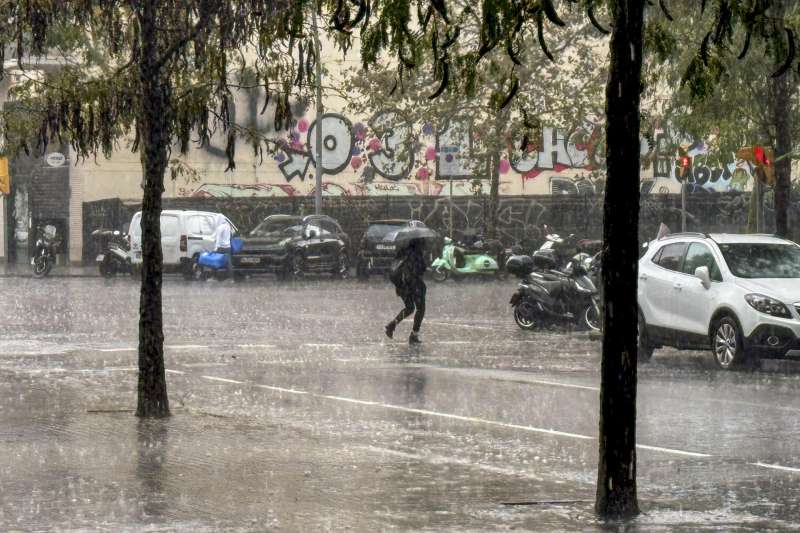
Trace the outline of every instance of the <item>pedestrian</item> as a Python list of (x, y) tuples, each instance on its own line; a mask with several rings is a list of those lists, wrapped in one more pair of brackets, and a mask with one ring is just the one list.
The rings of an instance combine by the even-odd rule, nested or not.
[(231, 235), (231, 227), (227, 219), (222, 214), (217, 214), (215, 218), (215, 252), (226, 255), (226, 264), (228, 279), (233, 282), (234, 274), (232, 258)]
[(422, 277), (427, 267), (426, 262), (424, 241), (420, 239), (414, 239), (409, 244), (398, 252), (390, 277), (396, 288), (396, 293), (403, 301), (404, 307), (395, 318), (385, 326), (385, 334), (391, 339), (397, 326), (404, 318), (414, 314), (412, 331), (409, 337), (409, 344), (417, 344), (421, 343), (419, 336), (420, 327), (425, 314), (426, 286)]

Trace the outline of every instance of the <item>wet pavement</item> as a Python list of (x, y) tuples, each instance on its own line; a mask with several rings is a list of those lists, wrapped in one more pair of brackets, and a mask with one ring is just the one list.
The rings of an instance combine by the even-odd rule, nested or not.
[[(0, 531), (266, 531), (496, 530), (587, 531), (617, 528), (597, 523), (592, 513), (597, 456), (599, 343), (580, 331), (521, 332), (514, 324), (507, 303), (515, 282), (430, 284), (422, 347), (409, 347), (405, 340), (411, 323), (401, 325), (392, 342), (383, 336), (382, 327), (402, 305), (381, 279), (365, 283), (322, 279), (294, 285), (264, 278), (240, 284), (165, 282), (166, 361), (173, 417), (158, 422), (134, 418), (138, 287), (131, 280), (2, 278), (0, 292)], [(638, 443), (641, 517), (624, 527), (626, 531), (735, 531), (800, 529), (800, 376), (792, 372), (717, 372), (709, 354), (662, 350), (640, 370)]]

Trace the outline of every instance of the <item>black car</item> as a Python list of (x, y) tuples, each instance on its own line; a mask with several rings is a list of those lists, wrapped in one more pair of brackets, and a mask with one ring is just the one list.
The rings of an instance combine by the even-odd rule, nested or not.
[[(372, 274), (386, 274), (390, 270), (396, 251), (395, 245), (392, 241), (393, 234), (404, 229), (421, 228), (427, 227), (424, 223), (418, 220), (395, 219), (379, 220), (370, 223), (360, 242), (356, 268), (357, 276), (361, 279), (366, 279)], [(435, 255), (437, 251), (431, 250), (430, 254)]]
[(234, 268), (240, 273), (275, 273), (282, 277), (297, 278), (306, 273), (329, 273), (345, 279), (349, 272), (349, 238), (335, 219), (324, 215), (310, 215), (305, 217), (286, 215), (271, 215), (265, 219), (243, 239), (243, 246), (240, 252), (233, 256)]

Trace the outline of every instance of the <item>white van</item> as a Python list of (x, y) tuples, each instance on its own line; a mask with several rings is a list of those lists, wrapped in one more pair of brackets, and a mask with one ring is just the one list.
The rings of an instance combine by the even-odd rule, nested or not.
[[(214, 223), (217, 213), (201, 211), (179, 210), (162, 210), (160, 219), (161, 237), (164, 271), (178, 271), (190, 278), (193, 258), (203, 251), (213, 251), (215, 244), (214, 233), (216, 228)], [(140, 267), (142, 262), (142, 247), (141, 210), (133, 215), (130, 225), (129, 234), (131, 249), (131, 260), (135, 269)], [(226, 218), (232, 229), (232, 233), (236, 233), (236, 227)]]

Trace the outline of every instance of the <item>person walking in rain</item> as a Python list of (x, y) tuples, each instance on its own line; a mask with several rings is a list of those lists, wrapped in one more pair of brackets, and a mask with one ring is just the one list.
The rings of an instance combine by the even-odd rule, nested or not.
[(390, 277), (396, 288), (396, 293), (403, 301), (404, 307), (393, 320), (385, 326), (385, 334), (392, 339), (394, 332), (400, 321), (414, 313), (412, 331), (409, 337), (409, 344), (417, 344), (421, 343), (419, 336), (420, 327), (425, 314), (426, 286), (422, 277), (427, 267), (425, 257), (425, 247), (423, 239), (414, 239), (409, 244), (398, 252), (395, 265)]
[(226, 255), (228, 280), (233, 281), (234, 277), (232, 258), (231, 231), (231, 227), (227, 219), (222, 214), (217, 214), (215, 218), (215, 252)]

